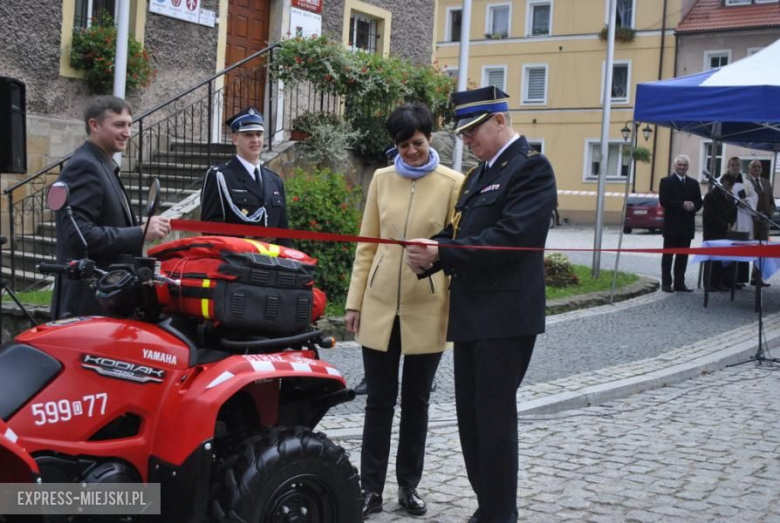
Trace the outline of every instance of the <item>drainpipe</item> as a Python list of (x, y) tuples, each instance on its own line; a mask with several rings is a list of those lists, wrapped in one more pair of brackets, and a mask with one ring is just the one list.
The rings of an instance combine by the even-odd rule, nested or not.
[[(668, 0), (664, 0), (663, 7), (661, 40), (659, 61), (658, 80), (662, 80), (664, 59), (666, 23), (667, 14)], [(654, 124), (653, 141), (653, 150), (651, 164), (651, 173), (649, 191), (653, 191), (655, 169), (656, 165), (656, 152), (658, 132), (658, 126)], [(675, 44), (675, 64), (673, 73), (676, 77), (677, 54), (676, 47)], [(670, 155), (669, 166), (671, 163), (672, 138), (670, 138), (669, 155)], [(673, 131), (670, 130), (670, 137), (673, 137)]]
[[(125, 99), (126, 89), (126, 73), (128, 53), (129, 24), (130, 12), (130, 0), (118, 0), (117, 5), (116, 19), (117, 27), (117, 35), (115, 57), (115, 67), (114, 76), (113, 95), (119, 98)], [(118, 165), (122, 166), (122, 153), (116, 153), (113, 158)]]

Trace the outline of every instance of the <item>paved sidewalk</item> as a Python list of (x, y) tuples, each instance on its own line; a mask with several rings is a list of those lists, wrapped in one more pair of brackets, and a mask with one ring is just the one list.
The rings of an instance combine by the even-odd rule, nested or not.
[[(520, 521), (535, 522), (764, 522), (780, 522), (780, 506), (777, 502), (780, 483), (780, 368), (749, 363), (595, 407), (567, 411), (554, 415), (520, 418), (520, 465), (519, 492)], [(419, 489), (429, 504), (428, 514), (415, 519), (442, 523), (465, 522), (477, 506), (464, 472), (456, 426), (431, 428), (427, 446), (426, 471)], [(392, 459), (384, 495), (386, 511), (371, 516), (370, 521), (380, 523), (414, 519), (398, 507)], [(352, 463), (359, 463), (360, 438), (336, 440), (350, 451)]]

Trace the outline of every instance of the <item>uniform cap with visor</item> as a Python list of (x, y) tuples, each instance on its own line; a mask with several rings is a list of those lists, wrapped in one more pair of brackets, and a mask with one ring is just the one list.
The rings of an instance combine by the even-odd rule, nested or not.
[(249, 107), (238, 113), (226, 121), (226, 125), (230, 126), (232, 133), (256, 131), (264, 132), (264, 120), (262, 114), (253, 107)]
[(451, 94), (451, 101), (454, 106), (454, 114), (456, 122), (454, 133), (459, 134), (478, 125), (488, 119), (493, 114), (505, 112), (509, 110), (508, 100), (509, 96), (502, 90), (494, 86), (487, 86), (479, 89), (455, 92)]

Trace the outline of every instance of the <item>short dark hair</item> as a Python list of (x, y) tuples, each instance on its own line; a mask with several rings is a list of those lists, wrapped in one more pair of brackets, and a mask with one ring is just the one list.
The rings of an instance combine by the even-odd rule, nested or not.
[(388, 131), (395, 144), (410, 139), (418, 130), (430, 138), (433, 126), (433, 116), (430, 110), (425, 104), (417, 102), (418, 103), (405, 104), (398, 107), (393, 111), (387, 120), (386, 125)]
[(91, 101), (84, 111), (84, 119), (87, 136), (90, 134), (89, 120), (96, 119), (100, 124), (104, 120), (107, 110), (120, 115), (125, 110), (132, 116), (132, 107), (126, 100), (113, 96), (98, 96)]
[(736, 177), (733, 175), (726, 173), (727, 174), (723, 174), (720, 178), (720, 183), (723, 184), (727, 184), (734, 185), (736, 182)]

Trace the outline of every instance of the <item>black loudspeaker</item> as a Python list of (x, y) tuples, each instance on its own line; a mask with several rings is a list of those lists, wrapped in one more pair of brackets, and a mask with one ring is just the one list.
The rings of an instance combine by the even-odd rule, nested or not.
[(0, 77), (0, 173), (19, 173), (23, 174), (27, 172), (26, 137), (26, 104), (25, 85), (22, 81), (6, 77)]

